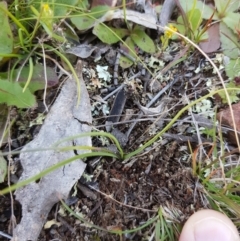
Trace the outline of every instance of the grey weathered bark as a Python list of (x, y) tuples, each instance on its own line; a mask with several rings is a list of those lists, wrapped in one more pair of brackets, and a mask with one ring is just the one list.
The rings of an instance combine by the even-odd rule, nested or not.
[[(91, 131), (91, 127), (85, 123), (91, 123), (92, 119), (91, 114), (91, 108), (88, 93), (82, 79), (80, 77), (81, 91), (81, 96), (80, 103), (77, 107), (77, 88), (76, 81), (72, 79), (68, 79), (64, 85), (58, 97), (47, 116), (41, 129), (37, 137), (23, 148), (20, 158), (23, 169), (23, 173), (19, 181), (25, 180), (62, 161), (76, 156), (73, 150), (67, 151), (50, 150), (46, 151), (23, 152), (32, 149), (49, 148), (61, 139), (82, 133)], [(53, 205), (61, 198), (65, 199), (74, 184), (81, 176), (85, 168), (85, 163), (78, 159), (54, 171), (42, 178), (37, 182), (33, 182), (26, 186), (15, 191), (16, 198), (22, 205), (22, 217), (21, 221), (14, 230), (12, 241), (36, 241), (40, 232)], [(85, 146), (91, 146), (91, 137), (78, 138), (74, 140), (74, 145)], [(62, 147), (73, 146), (73, 141), (67, 141), (59, 145)], [(79, 154), (85, 151), (78, 151)]]

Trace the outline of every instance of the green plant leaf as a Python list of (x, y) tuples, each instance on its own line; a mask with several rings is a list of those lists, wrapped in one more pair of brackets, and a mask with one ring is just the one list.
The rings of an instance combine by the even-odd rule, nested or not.
[[(238, 94), (240, 94), (240, 90), (239, 86), (235, 85), (237, 84), (233, 82), (235, 81), (230, 81), (230, 82), (226, 84), (226, 88), (239, 88), (239, 90), (227, 90), (231, 103), (237, 102), (239, 99)], [(227, 102), (228, 104), (228, 100), (226, 95), (225, 92), (220, 92), (219, 95), (222, 99), (222, 103), (226, 104)]]
[[(240, 77), (240, 59), (231, 59), (225, 68), (226, 73), (228, 77), (232, 80), (236, 77)], [(236, 87), (235, 85), (234, 87)]]
[[(238, 9), (239, 7), (239, 1), (237, 0), (232, 0), (228, 1), (224, 0), (215, 0), (215, 5), (217, 9), (218, 14), (221, 19), (222, 19), (223, 17), (224, 19), (227, 14), (232, 13)], [(229, 4), (228, 5), (228, 6), (225, 5)]]
[(189, 21), (189, 22), (191, 26), (191, 30), (195, 33), (198, 29), (202, 21), (202, 15), (200, 10), (198, 9), (194, 9), (189, 12), (187, 14)]
[(134, 62), (128, 58), (124, 56), (121, 56), (120, 59), (120, 65), (123, 69), (128, 68), (133, 65)]
[(112, 44), (119, 42), (122, 38), (129, 34), (129, 31), (126, 29), (122, 28), (118, 28), (106, 27), (106, 25), (101, 23), (95, 26), (93, 30), (93, 34), (97, 36), (103, 43)]
[(138, 30), (133, 30), (133, 31), (130, 36), (134, 43), (142, 50), (148, 53), (154, 53), (156, 50), (153, 40), (142, 30), (136, 29)]
[(85, 13), (81, 13), (83, 14), (79, 16), (75, 16), (71, 18), (71, 22), (76, 26), (78, 30), (85, 30), (89, 28), (89, 27), (93, 25), (96, 20), (95, 19), (90, 17), (90, 16), (85, 15)]
[(238, 10), (240, 6), (239, 1), (237, 0), (231, 0), (228, 6), (227, 11), (229, 12), (233, 12)]
[(0, 80), (0, 103), (5, 103), (8, 105), (14, 105), (20, 108), (26, 108), (34, 106), (36, 102), (35, 97), (33, 94), (31, 94), (30, 90), (26, 89), (26, 90), (24, 93), (22, 88), (18, 82), (10, 82), (7, 80)]
[(2, 157), (2, 153), (0, 150), (0, 183), (3, 183), (6, 175), (7, 173), (7, 163), (3, 156)]
[[(1, 27), (0, 36), (0, 53), (1, 55), (8, 54), (12, 53), (13, 47), (13, 37), (10, 25), (8, 20), (8, 16), (4, 10), (1, 10), (4, 9), (7, 11), (7, 6), (6, 2), (0, 2), (0, 23)], [(2, 60), (2, 58), (4, 57), (0, 56), (0, 60)]]
[[(214, 9), (207, 5), (206, 5), (201, 1), (197, 1), (196, 4), (195, 9), (199, 9), (202, 15), (202, 18), (207, 19), (208, 19), (212, 16)], [(194, 3), (194, 1), (184, 0), (179, 0), (180, 3), (185, 13), (193, 9)], [(218, 19), (218, 17), (216, 13), (215, 13), (213, 18), (214, 20)]]
[(225, 23), (221, 22), (220, 23), (220, 36), (221, 46), (223, 50), (223, 53), (227, 56), (232, 59), (234, 59), (238, 58), (238, 48), (236, 44), (238, 43), (238, 39), (236, 35), (232, 30), (227, 27)]
[(82, 0), (78, 2), (78, 7), (84, 10), (88, 10), (90, 6), (90, 4), (88, 0)]
[[(33, 72), (31, 80), (28, 86), (28, 89), (33, 93), (38, 90), (44, 89), (45, 87), (45, 72), (46, 70), (47, 82), (47, 87), (51, 87), (56, 85), (59, 81), (57, 76), (53, 68), (48, 67), (44, 68), (44, 66), (40, 64), (36, 64), (33, 68)], [(23, 87), (24, 87), (28, 78), (29, 72), (30, 71), (29, 66), (26, 66), (21, 69), (23, 70), (17, 69), (15, 69), (12, 74), (12, 78), (11, 81), (15, 81), (20, 70), (21, 72), (18, 81), (22, 88)], [(3, 73), (0, 73), (0, 79), (7, 79), (9, 75), (8, 71)]]
[(186, 27), (184, 25), (183, 17), (181, 16), (180, 15), (177, 19), (177, 23), (173, 25), (177, 28), (177, 29), (179, 33), (182, 33), (180, 34), (186, 35)]
[(139, 30), (144, 31), (145, 27), (142, 26), (137, 24), (138, 25), (135, 25), (133, 29), (134, 31)]
[(62, 17), (66, 16), (66, 15), (69, 10), (71, 6), (76, 6), (76, 4), (80, 1), (76, 0), (55, 0), (53, 5), (52, 6), (53, 10), (54, 8), (54, 16), (62, 16)]
[(205, 32), (202, 34), (201, 35), (198, 42), (204, 41), (208, 40), (209, 36), (208, 32)]
[(224, 13), (222, 12), (226, 9), (226, 5), (227, 1), (225, 0), (216, 0), (215, 2), (214, 0), (216, 8), (218, 13)]
[[(134, 43), (130, 37), (128, 37), (125, 41), (125, 43), (126, 45), (121, 44), (121, 50), (130, 56), (134, 58), (136, 58), (136, 52)], [(120, 65), (123, 69), (126, 68), (130, 67), (134, 62), (130, 59), (122, 55), (121, 54), (120, 61)]]
[(225, 16), (222, 20), (223, 22), (237, 34), (236, 28), (239, 26), (240, 22), (240, 15), (239, 13), (227, 12)]
[(76, 16), (70, 18), (73, 24), (80, 30), (85, 30), (92, 26), (98, 18), (102, 17), (110, 8), (109, 6), (96, 6), (91, 9), (91, 12), (87, 13), (80, 13), (82, 15), (77, 14)]

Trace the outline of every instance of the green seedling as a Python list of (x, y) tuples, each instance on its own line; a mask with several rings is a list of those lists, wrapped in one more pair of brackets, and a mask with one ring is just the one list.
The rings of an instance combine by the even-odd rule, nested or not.
[(155, 225), (155, 240), (158, 241), (172, 241), (176, 240), (176, 238), (175, 234), (177, 233), (173, 226), (174, 226), (172, 222), (165, 217), (165, 213), (162, 206), (159, 208), (158, 215), (159, 219), (157, 221)]
[(239, 36), (238, 27), (239, 29), (240, 18), (240, 14), (236, 12), (239, 8), (239, 1), (230, 0), (226, 1), (228, 2), (220, 0), (222, 1), (215, 1), (216, 6), (217, 10), (217, 16), (220, 21), (220, 31), (222, 34), (220, 35), (220, 39), (222, 44), (223, 52), (224, 54), (232, 59), (237, 59), (239, 55), (240, 48), (240, 44), (238, 43), (239, 39), (238, 34)]
[(212, 19), (217, 21), (221, 21), (223, 22), (231, 29), (237, 34), (237, 32), (236, 28), (239, 24), (240, 16), (237, 12), (237, 11), (239, 7), (239, 1), (237, 0), (227, 0), (229, 1), (221, 0), (216, 0), (215, 3), (215, 9), (209, 6), (210, 5), (205, 5), (204, 2), (200, 1), (195, 1), (179, 0), (179, 1), (184, 12), (189, 12), (195, 9), (197, 9), (201, 12), (202, 18), (207, 20), (211, 18), (212, 14), (213, 15)]
[[(56, 83), (57, 79), (53, 74), (52, 70), (45, 65), (41, 66), (37, 64), (37, 59), (33, 55), (38, 55), (46, 59), (50, 51), (59, 56), (73, 74), (76, 80), (78, 79), (77, 75), (71, 63), (65, 57), (62, 53), (64, 52), (63, 47), (67, 37), (56, 32), (55, 25), (62, 14), (66, 16), (68, 11), (76, 5), (78, 1), (74, 0), (70, 1), (55, 0), (54, 3), (32, 1), (29, 9), (26, 7), (23, 2), (19, 2), (16, 8), (8, 7), (5, 2), (0, 2), (0, 20), (2, 24), (2, 30), (0, 34), (0, 67), (9, 63), (10, 72), (4, 73), (0, 73), (0, 79), (1, 83), (0, 88), (0, 103), (5, 103), (8, 105), (14, 105), (20, 108), (25, 108), (33, 106), (35, 103), (35, 98), (33, 94), (36, 90), (51, 86), (51, 81)], [(53, 46), (49, 46), (44, 42), (50, 40), (51, 38)], [(80, 86), (78, 82), (78, 93), (80, 93)], [(46, 55), (45, 50), (48, 50)], [(48, 79), (45, 78), (45, 73)], [(77, 99), (80, 99), (79, 94)]]
[[(154, 53), (156, 50), (153, 40), (146, 34), (144, 28), (138, 25), (136, 25), (130, 32), (128, 36), (125, 41), (125, 42), (122, 43), (121, 48), (125, 53), (127, 53), (134, 58), (136, 58), (137, 54), (137, 47), (144, 51), (145, 52), (150, 53)], [(124, 68), (130, 67), (133, 63), (133, 61), (128, 58), (121, 56), (120, 61), (120, 66)]]
[[(156, 49), (153, 41), (145, 32), (144, 28), (143, 28), (138, 25), (132, 26), (128, 23), (128, 29), (122, 28), (117, 28), (109, 27), (105, 24), (104, 23), (100, 23), (93, 28), (93, 34), (94, 34), (103, 42), (109, 44), (114, 44), (120, 41), (122, 42), (122, 44), (121, 48), (124, 52), (128, 54), (134, 59), (136, 55), (137, 57), (137, 52), (136, 47), (138, 47), (145, 52), (150, 53), (154, 53)], [(122, 56), (120, 59), (120, 66), (124, 68), (130, 67), (133, 63), (134, 62), (130, 59)], [(125, 41), (121, 40), (126, 37)]]
[(232, 29), (235, 34), (237, 34), (236, 28), (238, 25), (240, 21), (240, 17), (239, 13), (237, 13), (238, 8), (239, 10), (239, 1), (233, 0), (227, 0), (229, 1), (221, 0), (215, 0), (215, 4), (217, 11), (217, 15), (218, 19), (222, 21), (224, 23), (231, 29)]
[[(103, 22), (108, 21), (108, 15), (111, 15), (112, 11), (110, 7), (105, 5), (102, 5), (91, 8), (90, 10), (86, 9), (79, 10), (70, 18), (73, 24), (81, 31), (85, 31), (93, 26), (93, 34), (97, 36), (102, 42), (110, 45), (115, 43), (122, 42), (122, 46), (121, 48), (125, 53), (130, 55), (133, 59), (137, 57), (137, 52), (136, 47), (148, 53), (154, 53), (156, 49), (154, 43), (150, 37), (146, 34), (144, 28), (137, 25), (131, 25), (125, 20), (127, 28), (116, 28), (108, 26)], [(130, 67), (134, 61), (128, 58), (122, 56), (120, 59), (120, 66), (124, 68)]]
[(202, 13), (197, 7), (197, 2), (198, 1), (194, 0), (192, 8), (188, 11), (182, 13), (183, 15), (178, 17), (176, 27), (180, 33), (186, 36), (194, 42), (198, 44), (199, 43), (208, 39), (208, 35), (206, 31), (207, 29), (207, 24), (204, 28), (202, 25), (203, 18)]
[[(226, 84), (226, 88), (234, 88), (237, 90), (233, 90), (228, 93), (231, 103), (238, 101), (239, 99), (238, 95), (240, 91), (238, 89), (240, 84), (234, 80), (240, 76), (239, 65), (240, 44), (239, 42), (240, 14), (237, 12), (239, 8), (239, 1), (235, 0), (231, 0), (225, 1), (226, 0), (215, 1), (215, 9), (211, 9), (208, 5), (206, 5), (201, 1), (193, 1), (179, 0), (180, 3), (183, 10), (186, 14), (186, 18), (188, 21), (188, 25), (190, 29), (188, 37), (197, 43), (204, 40), (206, 32), (211, 24), (213, 19), (217, 25), (218, 33), (211, 36), (211, 38), (218, 38), (221, 43), (221, 47), (224, 55), (230, 58), (230, 61), (225, 66), (226, 73), (229, 78), (230, 82)], [(207, 19), (207, 23), (203, 29), (199, 32), (197, 28), (201, 29), (201, 25), (199, 25), (203, 19)], [(226, 93), (221, 93), (220, 95), (223, 103), (227, 103)], [(187, 29), (186, 24), (179, 28), (179, 32), (184, 31), (182, 30)], [(183, 19), (179, 19), (183, 24)]]
[[(238, 189), (237, 185), (239, 178), (239, 167), (229, 168), (229, 169), (225, 167), (225, 163), (227, 162), (227, 158), (235, 153), (222, 153), (222, 156), (215, 158), (212, 154), (208, 155), (208, 159), (203, 162), (208, 164), (200, 168), (198, 173), (198, 177), (201, 182), (203, 186), (204, 191), (207, 196), (209, 203), (213, 209), (217, 210), (224, 213), (229, 217), (233, 218), (233, 220), (240, 216), (240, 210), (239, 206), (240, 202), (240, 198), (235, 194)], [(237, 182), (229, 182), (229, 180), (234, 180)], [(239, 223), (234, 223), (239, 227)]]
[[(194, 11), (198, 17), (193, 17), (195, 16), (190, 14), (190, 16), (193, 16), (190, 21), (194, 22), (199, 23), (201, 18), (207, 20), (209, 21), (208, 27), (210, 24), (209, 20), (213, 20), (217, 23), (219, 23), (219, 34), (211, 37), (220, 38), (221, 44), (222, 49), (224, 54), (232, 59), (238, 58), (239, 54), (239, 40), (238, 36), (239, 34), (240, 14), (237, 12), (239, 8), (239, 1), (235, 0), (227, 0), (229, 1), (221, 0), (215, 0), (215, 9), (210, 7), (206, 5), (201, 1), (193, 1), (179, 0), (179, 1), (184, 12), (189, 14), (186, 14), (188, 17), (190, 13)], [(199, 41), (203, 38), (198, 38)], [(199, 10), (201, 14), (200, 18)], [(186, 28), (185, 26), (181, 28)]]
[(36, 17), (37, 21), (36, 22), (32, 36), (32, 39), (35, 35), (35, 34), (39, 27), (39, 23), (41, 25), (47, 34), (49, 39), (50, 38), (51, 38), (59, 42), (60, 43), (65, 43), (66, 41), (67, 40), (63, 37), (55, 33), (53, 27), (54, 20), (56, 16), (54, 15), (54, 11), (53, 11), (48, 3), (42, 3), (40, 7), (40, 11), (37, 10), (33, 5), (31, 6), (30, 7), (33, 13)]

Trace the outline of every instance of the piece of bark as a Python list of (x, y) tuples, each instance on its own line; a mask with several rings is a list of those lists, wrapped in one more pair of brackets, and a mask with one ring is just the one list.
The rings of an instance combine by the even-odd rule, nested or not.
[(106, 122), (106, 129), (109, 133), (111, 131), (112, 127), (110, 124), (115, 123), (119, 121), (123, 111), (127, 98), (127, 94), (124, 88), (122, 88), (117, 94), (114, 100), (114, 102), (108, 118)]
[[(30, 178), (53, 165), (67, 159), (75, 156), (74, 150), (62, 152), (57, 150), (24, 152), (31, 149), (49, 148), (62, 139), (68, 137), (78, 134), (91, 131), (91, 127), (85, 123), (92, 123), (91, 108), (88, 93), (81, 76), (79, 76), (81, 88), (80, 104), (77, 106), (77, 88), (76, 81), (72, 79), (68, 79), (64, 85), (58, 97), (47, 116), (43, 125), (39, 133), (36, 138), (25, 146), (20, 154), (20, 158), (23, 169), (23, 173), (20, 179), (22, 181)], [(53, 205), (58, 202), (60, 198), (66, 199), (73, 185), (81, 176), (85, 168), (85, 163), (78, 159), (56, 170), (42, 178), (38, 182), (34, 182), (24, 187), (19, 189), (15, 192), (16, 198), (22, 205), (22, 217), (21, 221), (14, 230), (13, 235), (13, 241), (36, 241), (40, 232)], [(82, 146), (91, 146), (91, 137), (85, 137), (62, 143), (59, 145), (62, 147), (77, 145)], [(76, 151), (80, 154), (87, 151)]]
[(159, 18), (159, 24), (162, 28), (158, 29), (162, 32), (164, 27), (167, 26), (174, 9), (176, 5), (176, 4), (175, 0), (165, 0), (162, 7)]
[(125, 16), (126, 18), (126, 20), (146, 27), (147, 28), (153, 29), (157, 29), (156, 20), (154, 16), (149, 14), (144, 13), (140, 13), (132, 10), (126, 10), (126, 17), (123, 10), (119, 9), (118, 9), (114, 11), (113, 10), (109, 11), (103, 16), (96, 21), (91, 25), (88, 26), (86, 30), (90, 29), (99, 24), (100, 23), (117, 19), (120, 19), (125, 20)]

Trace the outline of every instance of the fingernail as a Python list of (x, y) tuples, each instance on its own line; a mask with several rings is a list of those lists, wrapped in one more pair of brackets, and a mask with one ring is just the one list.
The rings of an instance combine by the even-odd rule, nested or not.
[(233, 229), (221, 220), (214, 217), (209, 217), (203, 219), (198, 222), (195, 223), (194, 228), (194, 233), (195, 241), (227, 241), (238, 240), (238, 237), (236, 237), (236, 233), (232, 230)]

